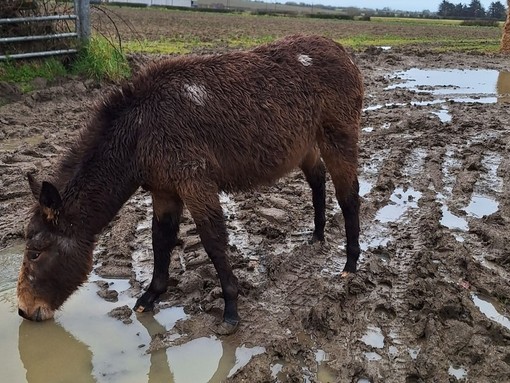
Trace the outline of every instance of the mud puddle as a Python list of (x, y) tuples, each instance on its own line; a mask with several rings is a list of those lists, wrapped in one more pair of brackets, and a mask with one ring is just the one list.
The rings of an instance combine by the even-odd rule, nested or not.
[(492, 299), (479, 294), (472, 293), (471, 297), (476, 307), (489, 319), (498, 323), (506, 328), (510, 330), (510, 319), (499, 312), (497, 306), (499, 305)]
[[(64, 304), (63, 309), (58, 312), (54, 320), (38, 323), (22, 320), (17, 314), (15, 286), (23, 248), (21, 244), (0, 250), (0, 352), (3, 356), (3, 380), (13, 382), (66, 382), (70, 381), (89, 382), (220, 382), (246, 365), (253, 356), (266, 352), (263, 347), (249, 347), (243, 344), (238, 345), (222, 341), (214, 336), (197, 338), (181, 345), (156, 351), (150, 354), (146, 352), (152, 339), (171, 330), (179, 320), (187, 318), (182, 307), (163, 308), (155, 315), (148, 313), (134, 315), (128, 308), (134, 304), (128, 279), (104, 279), (92, 274), (86, 284)], [(107, 283), (108, 289), (118, 291), (118, 302), (107, 302), (97, 295), (99, 288), (96, 282)], [(120, 308), (125, 323), (108, 315), (113, 309)]]
[(510, 72), (493, 70), (479, 69), (468, 70), (456, 69), (423, 69), (414, 68), (404, 71), (395, 73), (393, 80), (399, 80), (402, 82), (388, 86), (386, 90), (401, 88), (409, 89), (418, 93), (431, 93), (436, 96), (440, 96), (444, 98), (451, 98), (458, 102), (473, 102), (494, 103), (507, 100), (510, 95)]

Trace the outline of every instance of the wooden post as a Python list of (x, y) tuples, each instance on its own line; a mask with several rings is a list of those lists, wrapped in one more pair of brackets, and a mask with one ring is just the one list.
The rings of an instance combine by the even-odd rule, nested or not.
[(78, 37), (81, 41), (86, 43), (90, 38), (91, 33), (90, 22), (90, 0), (74, 0), (75, 7), (75, 11), (78, 18), (76, 26), (76, 30)]

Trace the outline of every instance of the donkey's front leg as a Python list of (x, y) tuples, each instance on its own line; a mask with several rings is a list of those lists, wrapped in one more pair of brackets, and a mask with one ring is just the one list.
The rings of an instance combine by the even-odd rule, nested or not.
[(226, 254), (228, 239), (224, 218), (217, 193), (202, 191), (203, 195), (194, 195), (184, 199), (187, 206), (194, 220), (203, 245), (218, 274), (222, 290), (225, 305), (222, 323), (213, 330), (220, 335), (225, 335), (233, 333), (237, 328), (240, 320), (237, 309), (238, 289), (238, 282), (233, 272)]
[(169, 272), (168, 272), (171, 257), (171, 253), (177, 242), (177, 237), (183, 206), (182, 200), (179, 197), (161, 193), (153, 193), (152, 246), (153, 244), (154, 262), (153, 275), (152, 280), (148, 289), (137, 301), (134, 308), (135, 311), (140, 312), (149, 311), (153, 309), (154, 303), (160, 295), (166, 291), (167, 287)]

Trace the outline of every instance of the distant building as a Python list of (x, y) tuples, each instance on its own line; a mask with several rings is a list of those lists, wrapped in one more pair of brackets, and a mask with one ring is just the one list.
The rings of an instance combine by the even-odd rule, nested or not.
[[(191, 0), (118, 0), (118, 1), (123, 3), (140, 4), (145, 4), (148, 6), (167, 6), (172, 7), (170, 6), (181, 7), (190, 7), (194, 6), (195, 1)], [(115, 1), (110, 1), (113, 2)]]

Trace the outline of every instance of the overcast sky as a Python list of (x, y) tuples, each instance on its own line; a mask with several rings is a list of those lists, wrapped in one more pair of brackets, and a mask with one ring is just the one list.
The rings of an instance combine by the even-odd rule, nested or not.
[[(353, 6), (363, 8), (381, 9), (387, 7), (397, 10), (421, 11), (427, 9), (434, 12), (437, 11), (442, 0), (429, 0), (425, 1), (407, 0), (312, 0), (302, 0), (303, 2), (308, 3), (315, 2), (313, 3), (320, 4), (344, 7)], [(481, 0), (482, 6), (487, 10), (489, 6), (492, 2), (497, 0)], [(458, 3), (469, 4), (472, 0), (447, 0), (450, 2), (456, 4)], [(504, 5), (506, 5), (506, 0), (499, 0)], [(301, 0), (296, 0), (298, 2), (302, 1)], [(280, 2), (285, 2), (285, 0)]]

